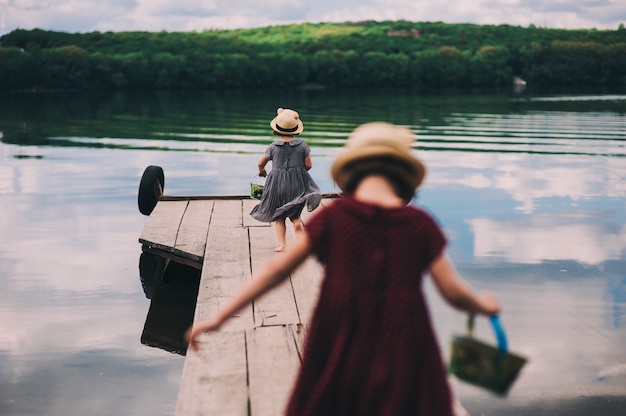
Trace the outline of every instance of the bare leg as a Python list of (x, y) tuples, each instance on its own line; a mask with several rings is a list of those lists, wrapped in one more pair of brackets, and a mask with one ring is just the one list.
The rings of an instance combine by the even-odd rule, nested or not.
[(273, 250), (277, 252), (281, 252), (285, 250), (286, 246), (286, 225), (284, 219), (277, 219), (275, 222), (275, 229), (279, 244), (279, 245)]
[(302, 222), (300, 218), (295, 218), (291, 220), (294, 226), (294, 230), (295, 232), (296, 238), (299, 238), (303, 230), (303, 226)]

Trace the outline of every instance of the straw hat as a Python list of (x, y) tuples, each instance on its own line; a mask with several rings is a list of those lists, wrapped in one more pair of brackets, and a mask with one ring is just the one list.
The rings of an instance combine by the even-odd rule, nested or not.
[(270, 123), (271, 128), (279, 135), (297, 135), (301, 133), (304, 129), (303, 124), (299, 117), (299, 115), (296, 111), (289, 109), (277, 108), (277, 115)]
[(345, 187), (352, 178), (351, 172), (357, 165), (364, 165), (365, 161), (369, 165), (374, 161), (378, 170), (387, 170), (397, 175), (402, 170), (400, 176), (407, 186), (414, 190), (421, 184), (425, 175), (425, 167), (421, 161), (411, 154), (411, 146), (415, 139), (413, 134), (409, 129), (384, 122), (373, 122), (364, 124), (356, 128), (349, 136), (343, 150), (336, 158), (331, 167), (331, 174), (333, 179), (341, 189), (345, 191)]

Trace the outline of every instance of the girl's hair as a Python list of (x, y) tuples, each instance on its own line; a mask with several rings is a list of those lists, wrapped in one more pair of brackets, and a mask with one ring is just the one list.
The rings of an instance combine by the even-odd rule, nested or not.
[(384, 157), (378, 156), (372, 158), (360, 159), (346, 165), (339, 174), (341, 182), (344, 183), (344, 192), (349, 195), (354, 193), (362, 179), (371, 175), (379, 175), (384, 177), (392, 184), (395, 194), (399, 197), (408, 202), (412, 199), (415, 193), (415, 189), (412, 185), (413, 181), (414, 173), (411, 167), (405, 162), (393, 157)]

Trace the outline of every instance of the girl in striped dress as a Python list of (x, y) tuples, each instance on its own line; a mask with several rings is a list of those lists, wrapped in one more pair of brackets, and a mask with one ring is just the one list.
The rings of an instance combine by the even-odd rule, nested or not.
[[(297, 236), (302, 230), (302, 223), (300, 217), (305, 205), (310, 212), (320, 205), (322, 195), (318, 186), (308, 172), (312, 166), (309, 146), (305, 141), (297, 137), (303, 130), (303, 124), (296, 111), (289, 109), (278, 108), (276, 116), (270, 123), (274, 135), (280, 136), (267, 149), (258, 162), (259, 176), (267, 177), (264, 189), (259, 204), (252, 209), (250, 215), (258, 221), (270, 223), (274, 221), (278, 244), (274, 251), (281, 252), (286, 249), (286, 219), (290, 218)], [(268, 175), (265, 168), (270, 160), (272, 164), (272, 168)]]

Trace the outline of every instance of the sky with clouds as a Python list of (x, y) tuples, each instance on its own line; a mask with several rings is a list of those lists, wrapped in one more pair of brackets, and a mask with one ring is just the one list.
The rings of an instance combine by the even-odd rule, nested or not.
[(441, 21), (448, 23), (506, 24), (524, 26), (532, 25), (554, 28), (617, 29), (621, 23), (626, 23), (626, 0), (442, 0), (318, 0), (314, 1), (294, 0), (45, 0), (0, 0), (0, 36), (16, 29), (42, 29), (69, 32), (114, 31), (200, 31), (208, 29), (234, 29), (307, 22), (337, 22), (371, 20)]

